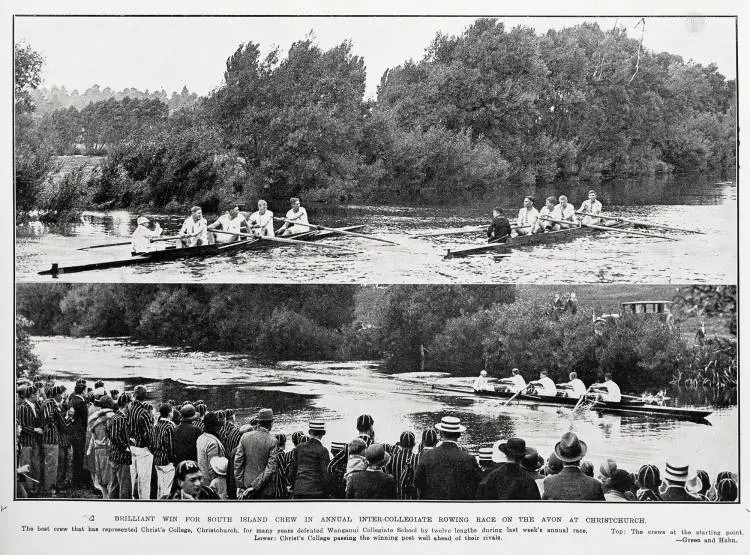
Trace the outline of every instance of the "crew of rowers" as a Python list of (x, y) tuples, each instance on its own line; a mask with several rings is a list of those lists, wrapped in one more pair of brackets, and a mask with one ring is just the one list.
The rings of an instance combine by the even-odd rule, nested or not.
[(621, 402), (622, 396), (619, 386), (612, 380), (612, 374), (608, 372), (604, 374), (604, 382), (596, 383), (587, 388), (575, 371), (569, 373), (569, 382), (557, 384), (550, 378), (545, 370), (541, 371), (538, 379), (527, 383), (517, 368), (513, 368), (510, 377), (498, 379), (499, 389), (489, 382), (486, 371), (482, 370), (479, 377), (475, 380), (472, 386), (475, 391), (501, 391), (516, 394), (526, 393), (546, 397), (555, 397), (559, 396), (571, 398), (578, 398), (590, 394), (596, 395), (599, 400), (607, 402)]
[[(190, 215), (184, 221), (177, 236), (162, 237), (163, 231), (158, 222), (153, 222), (145, 216), (140, 216), (137, 220), (137, 227), (131, 236), (132, 254), (146, 253), (155, 250), (155, 242), (175, 240), (179, 242), (179, 246), (185, 248), (217, 243), (224, 244), (255, 237), (289, 236), (310, 231), (307, 213), (297, 197), (292, 197), (290, 201), (291, 207), (287, 212), (285, 218), (274, 218), (273, 212), (269, 210), (266, 200), (258, 200), (258, 210), (247, 216), (242, 212), (238, 203), (232, 203), (227, 206), (226, 212), (210, 225), (204, 217), (201, 206), (192, 206)], [(278, 231), (274, 229), (274, 219), (285, 221)]]
[(601, 213), (603, 207), (594, 190), (589, 190), (588, 199), (584, 201), (578, 211), (568, 201), (567, 196), (563, 195), (557, 198), (551, 196), (546, 199), (546, 204), (539, 211), (534, 207), (535, 199), (529, 195), (524, 198), (523, 208), (519, 210), (515, 226), (511, 226), (510, 220), (503, 216), (503, 211), (500, 207), (493, 208), (493, 220), (487, 230), (487, 237), (490, 242), (505, 242), (508, 237), (536, 234), (584, 225), (598, 225), (602, 219), (598, 217)]

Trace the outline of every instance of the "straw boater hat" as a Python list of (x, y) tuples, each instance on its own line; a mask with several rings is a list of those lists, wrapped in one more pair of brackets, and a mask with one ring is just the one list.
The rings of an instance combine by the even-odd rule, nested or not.
[(332, 442), (331, 445), (331, 453), (337, 453), (343, 450), (348, 446), (345, 442)]
[(325, 424), (323, 420), (318, 419), (314, 419), (309, 421), (309, 430), (312, 431), (325, 432)]
[(493, 454), (493, 447), (479, 447), (478, 454), (477, 458), (480, 463), (485, 462), (492, 462), (493, 460), (492, 454)]
[(391, 461), (391, 457), (387, 452), (382, 444), (373, 443), (365, 450), (364, 455), (369, 465), (381, 467), (385, 466)]
[(210, 459), (209, 463), (211, 468), (217, 475), (222, 476), (226, 476), (228, 465), (228, 458), (219, 456), (215, 456)]
[(460, 423), (460, 419), (456, 417), (448, 416), (444, 416), (441, 420), (435, 427), (439, 431), (457, 434), (463, 433), (467, 429), (462, 425)]
[(568, 462), (570, 463), (579, 461), (586, 455), (587, 449), (586, 443), (580, 440), (574, 432), (566, 432), (555, 446), (554, 451), (558, 458), (563, 462)]
[(665, 479), (673, 482), (684, 483), (688, 480), (689, 465), (683, 465), (679, 463), (673, 463), (668, 460), (666, 464), (665, 475)]

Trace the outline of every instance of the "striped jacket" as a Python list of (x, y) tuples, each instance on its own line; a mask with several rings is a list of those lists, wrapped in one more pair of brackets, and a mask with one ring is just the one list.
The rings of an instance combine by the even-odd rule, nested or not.
[(36, 406), (32, 407), (30, 403), (25, 400), (18, 405), (16, 414), (18, 424), (21, 428), (18, 443), (23, 447), (38, 445), (41, 438), (33, 429), (41, 426), (41, 414), (37, 411)]
[(290, 493), (288, 488), (291, 484), (289, 476), (291, 461), (291, 451), (287, 452), (279, 451), (277, 454), (277, 466), (275, 478), (275, 498), (280, 499), (285, 499), (290, 497)]
[(132, 461), (128, 433), (128, 425), (127, 418), (123, 412), (118, 410), (108, 422), (106, 428), (106, 435), (110, 442), (109, 453), (109, 459), (111, 463), (122, 465), (130, 465)]
[(226, 452), (228, 453), (235, 449), (239, 443), (242, 436), (242, 434), (237, 426), (232, 422), (226, 422), (220, 429), (218, 433), (218, 437), (224, 447)]
[(348, 446), (335, 454), (332, 458), (327, 468), (330, 479), (332, 497), (339, 499), (344, 499), (346, 492), (346, 483), (344, 477), (346, 472), (348, 457)]
[(164, 466), (174, 462), (173, 445), (173, 435), (176, 425), (169, 419), (160, 418), (153, 430), (153, 443), (154, 465), (159, 466)]
[(57, 403), (52, 397), (44, 401), (42, 405), (43, 435), (43, 443), (47, 445), (59, 445), (61, 437), (72, 423), (72, 420), (64, 417)]
[(134, 447), (151, 448), (152, 444), (152, 437), (153, 421), (150, 413), (143, 403), (134, 399), (126, 415), (128, 430), (128, 437), (134, 440)]
[(397, 499), (412, 499), (416, 497), (413, 486), (414, 472), (414, 465), (415, 455), (409, 450), (403, 448), (399, 445), (394, 445), (391, 454), (391, 459), (389, 463), (385, 468), (386, 472), (394, 477), (396, 485)]

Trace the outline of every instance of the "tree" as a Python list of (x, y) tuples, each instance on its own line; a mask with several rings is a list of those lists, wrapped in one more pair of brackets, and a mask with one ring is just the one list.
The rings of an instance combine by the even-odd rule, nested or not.
[(34, 352), (29, 333), (29, 329), (33, 326), (32, 322), (20, 315), (16, 315), (15, 335), (16, 376), (33, 378), (41, 367), (41, 362)]
[(42, 80), (41, 73), (44, 62), (43, 56), (32, 48), (29, 44), (22, 42), (14, 44), (14, 66), (15, 74), (14, 87), (16, 112), (31, 112), (35, 109), (31, 96), (31, 92), (38, 87)]
[(729, 332), (735, 336), (737, 332), (737, 289), (736, 285), (693, 285), (679, 289), (674, 299), (675, 303), (687, 313), (709, 316), (718, 316), (722, 318)]

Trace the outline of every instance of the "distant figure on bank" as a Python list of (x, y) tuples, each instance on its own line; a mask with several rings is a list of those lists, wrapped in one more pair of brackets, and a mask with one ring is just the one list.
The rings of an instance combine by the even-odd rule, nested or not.
[(136, 254), (151, 252), (153, 249), (152, 239), (159, 237), (163, 231), (158, 222), (155, 222), (152, 230), (150, 226), (151, 222), (146, 216), (140, 216), (137, 220), (137, 226), (131, 237), (131, 248), (133, 253)]
[(191, 214), (183, 223), (179, 233), (181, 237), (181, 242), (183, 247), (188, 247), (208, 245), (208, 238), (207, 221), (203, 216), (201, 207), (194, 205), (191, 209)]
[(577, 296), (575, 292), (571, 292), (568, 296), (566, 303), (566, 310), (570, 311), (570, 313), (574, 315), (577, 313), (578, 305)]
[(296, 197), (290, 198), (291, 209), (286, 214), (285, 218), (286, 222), (279, 229), (277, 233), (283, 236), (293, 235), (310, 231), (311, 228), (304, 224), (308, 224), (308, 216), (305, 208), (300, 205), (300, 199)]
[(535, 199), (530, 196), (526, 196), (523, 202), (523, 206), (519, 211), (517, 218), (515, 232), (519, 235), (531, 235), (536, 225), (540, 214), (534, 206)]
[(415, 485), (419, 493), (420, 499), (445, 500), (462, 500), (475, 499), (476, 489), (481, 478), (481, 471), (474, 457), (458, 446), (457, 442), (465, 428), (457, 417), (445, 416), (435, 427), (440, 434), (442, 441), (433, 449), (423, 452), (419, 459), (415, 474)]
[(509, 220), (503, 216), (502, 208), (496, 207), (493, 210), (493, 219), (487, 230), (488, 243), (505, 243), (507, 239), (511, 234), (511, 226)]

